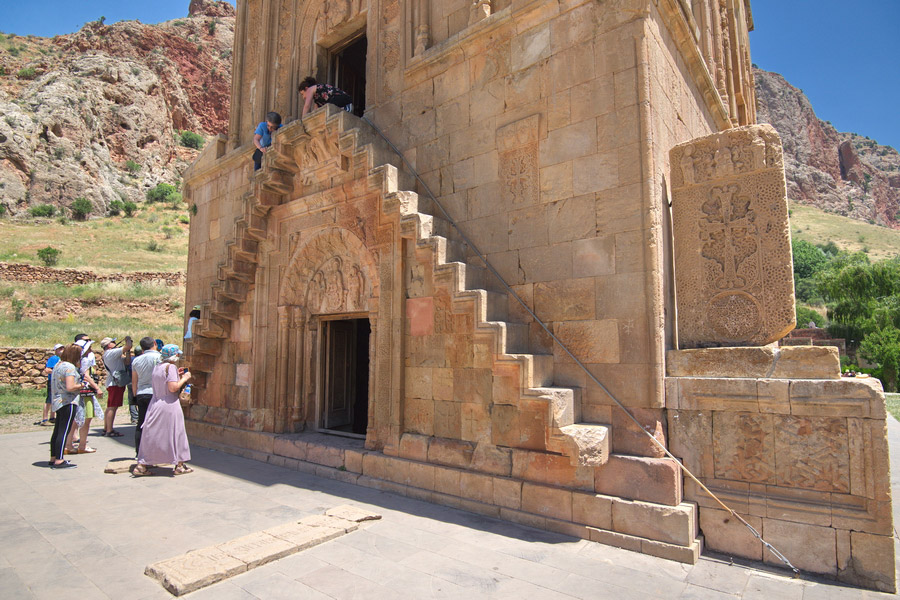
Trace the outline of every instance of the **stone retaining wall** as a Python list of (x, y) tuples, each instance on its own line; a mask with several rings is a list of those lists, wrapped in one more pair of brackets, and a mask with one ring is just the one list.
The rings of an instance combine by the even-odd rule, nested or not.
[[(17, 385), (24, 388), (32, 389), (43, 388), (46, 384), (46, 377), (41, 374), (45, 365), (53, 350), (49, 348), (0, 348), (0, 385)], [(105, 370), (99, 356), (97, 356), (97, 375), (101, 385), (105, 380)]]
[(74, 269), (62, 269), (24, 264), (12, 263), (0, 263), (0, 280), (29, 282), (36, 283), (59, 282), (69, 284), (83, 284), (101, 282), (126, 281), (136, 283), (162, 282), (170, 286), (185, 285), (185, 274), (181, 272), (147, 272), (119, 273), (103, 275)]

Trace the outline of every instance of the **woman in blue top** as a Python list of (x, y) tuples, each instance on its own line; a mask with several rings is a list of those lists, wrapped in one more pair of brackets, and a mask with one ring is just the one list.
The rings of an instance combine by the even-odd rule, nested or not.
[(282, 118), (278, 112), (269, 112), (266, 116), (266, 121), (260, 123), (255, 130), (254, 139), (254, 143), (256, 149), (253, 155), (254, 167), (255, 171), (260, 169), (263, 155), (272, 142), (271, 135), (281, 127)]

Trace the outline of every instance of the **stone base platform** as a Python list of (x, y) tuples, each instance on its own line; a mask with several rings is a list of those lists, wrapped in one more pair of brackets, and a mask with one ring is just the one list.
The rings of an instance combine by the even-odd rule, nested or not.
[(561, 488), (538, 483), (415, 461), (366, 450), (363, 441), (318, 433), (280, 434), (255, 432), (186, 420), (190, 443), (323, 477), (373, 488), (409, 497), (667, 559), (689, 564), (696, 564), (702, 550), (703, 539), (699, 532), (696, 504), (690, 501), (671, 506)]

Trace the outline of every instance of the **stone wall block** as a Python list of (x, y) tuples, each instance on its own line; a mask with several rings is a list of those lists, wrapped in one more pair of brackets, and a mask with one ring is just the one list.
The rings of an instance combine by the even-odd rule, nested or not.
[(778, 349), (777, 362), (771, 376), (775, 378), (820, 379), (841, 379), (841, 369), (838, 348), (831, 346), (790, 346)]
[(679, 466), (670, 459), (648, 458), (613, 454), (607, 463), (594, 471), (594, 490), (601, 494), (674, 506), (682, 502), (682, 478)]
[[(763, 521), (761, 535), (770, 543), (791, 560), (796, 568), (813, 572), (832, 575), (837, 575), (837, 546), (836, 531), (831, 528), (765, 518)], [(767, 550), (763, 549), (763, 561), (771, 564), (784, 565), (781, 561)]]
[(679, 342), (683, 348), (710, 346), (761, 346), (784, 337), (795, 326), (793, 278), (786, 192), (780, 139), (771, 125), (753, 125), (729, 130), (676, 146), (670, 153), (675, 254)]
[(612, 499), (612, 525), (614, 530), (618, 532), (684, 546), (691, 545), (697, 534), (696, 507), (692, 504), (682, 504), (675, 506), (662, 506), (645, 502)]
[(894, 561), (894, 540), (888, 535), (875, 535), (853, 531), (850, 533), (851, 545), (851, 552), (849, 564), (840, 574), (841, 580), (866, 586), (873, 586), (881, 592), (893, 593), (897, 591)]
[(544, 486), (525, 482), (522, 488), (522, 510), (565, 521), (572, 521), (573, 515), (573, 493), (569, 490)]
[(847, 378), (836, 380), (792, 380), (790, 391), (791, 414), (803, 416), (833, 416), (856, 417), (885, 420), (886, 412), (883, 389), (880, 381), (874, 378)]
[(607, 496), (574, 492), (572, 495), (572, 516), (574, 521), (602, 529), (610, 529), (612, 526), (612, 499)]
[[(762, 543), (748, 530), (744, 524), (725, 511), (712, 508), (703, 508), (699, 514), (699, 524), (704, 537), (704, 543), (709, 549), (758, 561), (762, 560)], [(762, 530), (762, 518), (747, 515), (743, 517), (758, 531)]]

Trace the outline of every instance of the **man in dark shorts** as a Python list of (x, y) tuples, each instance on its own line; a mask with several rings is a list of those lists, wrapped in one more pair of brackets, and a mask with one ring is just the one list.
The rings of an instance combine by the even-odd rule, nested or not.
[(101, 341), (102, 359), (107, 371), (106, 387), (108, 394), (107, 407), (104, 414), (104, 436), (117, 437), (123, 435), (114, 429), (115, 416), (118, 408), (122, 406), (126, 382), (126, 374), (125, 361), (130, 360), (132, 341), (130, 337), (126, 337), (123, 348), (116, 348), (116, 339), (107, 337)]

